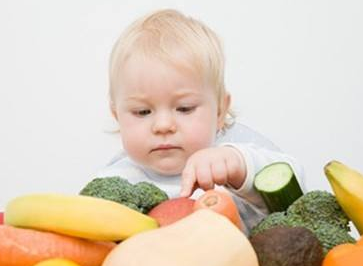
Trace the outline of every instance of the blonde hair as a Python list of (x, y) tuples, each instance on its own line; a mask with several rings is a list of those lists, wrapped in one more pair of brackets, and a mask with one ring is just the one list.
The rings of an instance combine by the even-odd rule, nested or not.
[[(136, 53), (149, 57), (153, 57), (163, 61), (169, 63), (191, 70), (201, 78), (201, 80), (214, 88), (217, 96), (219, 110), (224, 103), (224, 97), (227, 93), (225, 88), (224, 79), (224, 56), (221, 44), (217, 35), (209, 28), (201, 22), (185, 15), (175, 10), (167, 9), (154, 12), (133, 22), (120, 37), (115, 44), (111, 54), (109, 71), (110, 83), (110, 99), (113, 103), (115, 86), (120, 67), (127, 59), (131, 54)], [(234, 116), (232, 111), (228, 110), (224, 123), (223, 130), (233, 124)]]

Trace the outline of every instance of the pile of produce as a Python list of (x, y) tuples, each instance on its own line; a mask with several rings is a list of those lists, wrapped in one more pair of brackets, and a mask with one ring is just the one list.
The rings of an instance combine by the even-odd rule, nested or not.
[(296, 177), (290, 166), (284, 163), (276, 163), (269, 165), (257, 173), (254, 185), (271, 212), (252, 229), (249, 235), (232, 197), (224, 191), (210, 189), (197, 199), (185, 198), (168, 198), (167, 194), (152, 183), (144, 182), (133, 184), (120, 177), (94, 178), (80, 191), (80, 195), (44, 194), (23, 195), (10, 200), (6, 206), (4, 217), (0, 212), (0, 265), (9, 266), (168, 266), (198, 266), (202, 265), (215, 266), (359, 266), (363, 265), (363, 237), (355, 240), (350, 233), (350, 221), (363, 235), (363, 175), (340, 163), (333, 161), (326, 165), (324, 169), (334, 193), (316, 190), (303, 194)]
[(328, 192), (322, 191), (312, 191), (302, 196), (288, 207), (287, 211), (283, 212), (274, 212), (268, 216), (252, 229), (252, 236), (256, 235), (268, 229), (281, 226), (292, 227), (303, 227), (309, 229), (319, 240), (323, 248), (325, 254), (332, 248), (337, 245), (345, 243), (355, 243), (354, 238), (349, 235), (349, 219), (338, 204), (334, 196)]
[(269, 165), (258, 174), (255, 182), (255, 186), (272, 212), (252, 229), (250, 240), (256, 251), (260, 266), (290, 265), (295, 266), (311, 265), (336, 266), (361, 266), (363, 262), (363, 244), (363, 238), (358, 242), (349, 234), (350, 230), (349, 224), (351, 220), (361, 235), (363, 228), (363, 175), (336, 161), (332, 161), (324, 167), (325, 173), (334, 191), (334, 195), (326, 191), (314, 190), (294, 199), (300, 192), (296, 178), (291, 171), (286, 170), (287, 168), (278, 164)]
[(13, 266), (31, 266), (43, 260), (58, 257), (71, 260), (83, 266), (97, 266), (101, 265), (106, 256), (116, 245), (113, 241), (120, 241), (140, 232), (157, 228), (158, 224), (154, 219), (118, 203), (93, 197), (76, 195), (72, 196), (57, 194), (35, 194), (21, 196), (13, 199), (8, 203), (5, 212), (5, 225), (0, 226), (0, 265)]
[[(132, 239), (141, 232), (139, 239), (149, 238), (145, 231), (155, 231), (155, 236), (151, 235), (151, 239), (154, 239), (153, 248), (157, 248), (160, 241), (170, 249), (170, 253), (180, 250), (175, 242), (197, 251), (197, 247), (189, 245), (197, 239), (190, 239), (183, 243), (179, 237), (170, 239), (161, 236), (171, 234), (177, 236), (196, 227), (195, 238), (198, 234), (214, 248), (219, 250), (226, 243), (232, 242), (243, 253), (226, 253), (220, 257), (220, 266), (229, 264), (222, 264), (225, 259), (239, 261), (245, 254), (250, 253), (251, 263), (247, 266), (257, 266), (257, 257), (248, 240), (240, 230), (243, 224), (240, 219), (237, 208), (231, 197), (225, 192), (212, 190), (207, 192), (199, 199), (179, 198), (169, 199), (166, 193), (151, 183), (141, 182), (134, 185), (119, 177), (108, 177), (92, 179), (81, 191), (79, 195), (45, 194), (24, 195), (13, 199), (8, 202), (5, 212), (5, 225), (0, 225), (0, 265), (13, 266), (68, 266), (101, 266), (106, 258), (119, 242), (128, 243), (127, 239)], [(219, 243), (213, 243), (204, 236), (217, 229), (221, 231), (225, 231)], [(211, 214), (197, 215), (201, 209), (210, 209)], [(187, 216), (191, 219), (187, 226), (181, 220)], [(210, 226), (204, 230), (200, 230), (208, 219)], [(180, 224), (175, 230), (172, 226), (165, 226), (173, 223)], [(190, 260), (199, 257), (191, 253)], [(122, 255), (123, 266), (128, 264)], [(184, 254), (180, 259), (189, 257)], [(154, 254), (156, 258), (160, 258), (159, 254)], [(212, 223), (219, 227), (212, 228)], [(184, 227), (189, 229), (180, 231)], [(144, 248), (145, 252), (151, 248)], [(246, 240), (240, 242), (241, 238)]]
[[(166, 193), (152, 184), (144, 182), (133, 185), (118, 177), (102, 178), (96, 178), (86, 185), (79, 195), (43, 194), (24, 195), (13, 199), (8, 203), (5, 212), (5, 225), (0, 225), (0, 265), (13, 266), (32, 266), (38, 263), (51, 266), (70, 266), (74, 263), (84, 266), (100, 266), (110, 251), (115, 247), (116, 243), (143, 231), (154, 229), (158, 227), (157, 221), (148, 215), (142, 214), (168, 198)], [(52, 261), (51, 258), (62, 258), (70, 261)]]

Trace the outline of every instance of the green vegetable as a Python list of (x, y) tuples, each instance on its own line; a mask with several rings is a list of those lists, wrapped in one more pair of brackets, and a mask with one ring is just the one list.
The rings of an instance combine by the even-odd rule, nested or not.
[(303, 195), (303, 193), (301, 189), (294, 173), (292, 169), (289, 164), (282, 162), (277, 162), (264, 167), (261, 171), (257, 173), (255, 178), (254, 185), (257, 191), (259, 192), (263, 199), (270, 212), (284, 211), (297, 199)]
[(164, 201), (168, 199), (168, 197), (166, 193), (153, 184), (146, 182), (140, 182), (134, 185), (134, 190), (138, 196), (140, 200), (139, 206), (141, 209), (143, 213), (147, 213), (155, 206)]
[(141, 182), (134, 185), (130, 183), (125, 179), (118, 176), (114, 176), (112, 177), (96, 178), (91, 181), (81, 190), (79, 194), (89, 196), (100, 198), (117, 202), (125, 205), (139, 212), (146, 213), (152, 208), (163, 201), (167, 200), (168, 198), (167, 194), (163, 191), (153, 184), (146, 182)]
[(356, 241), (347, 231), (331, 224), (326, 222), (317, 222), (316, 224), (312, 225), (304, 225), (314, 233), (320, 241), (323, 247), (324, 253), (325, 254), (331, 249), (336, 246), (340, 244), (347, 243), (355, 243)]
[(287, 209), (287, 213), (289, 216), (296, 215), (302, 218), (303, 223), (309, 223), (313, 224), (317, 221), (328, 221), (330, 224), (335, 225), (349, 232), (350, 231), (349, 224), (349, 219), (343, 211), (336, 199), (333, 195), (328, 192), (324, 191), (312, 191), (303, 196), (298, 199)]
[(280, 226), (288, 226), (287, 216), (286, 216), (285, 212), (274, 212), (267, 216), (255, 226), (252, 228), (251, 232), (251, 236), (261, 233), (268, 229)]
[(345, 243), (353, 243), (355, 242), (354, 238), (349, 235), (349, 220), (337, 202), (333, 195), (325, 191), (312, 191), (307, 193), (290, 205), (286, 212), (276, 212), (269, 215), (265, 218), (250, 231), (252, 236), (274, 227), (281, 226), (297, 227), (299, 226), (307, 228), (313, 232), (322, 244), (324, 253), (325, 254), (334, 246)]

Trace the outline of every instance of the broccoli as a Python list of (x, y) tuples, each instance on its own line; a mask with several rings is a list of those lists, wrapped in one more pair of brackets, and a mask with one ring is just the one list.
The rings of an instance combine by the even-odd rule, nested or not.
[(254, 227), (252, 228), (251, 233), (252, 236), (258, 233), (260, 233), (268, 229), (280, 226), (288, 226), (287, 222), (287, 218), (285, 212), (276, 212), (272, 213), (266, 217), (261, 221)]
[(314, 224), (307, 225), (305, 224), (302, 225), (309, 229), (314, 233), (321, 243), (322, 245), (324, 254), (325, 254), (331, 249), (336, 246), (340, 244), (347, 243), (355, 243), (356, 241), (348, 232), (348, 231), (329, 223), (325, 221), (321, 222), (317, 222)]
[(117, 176), (112, 176), (114, 177), (96, 178), (90, 182), (81, 190), (79, 194), (82, 195), (91, 196), (108, 200), (114, 201), (125, 205), (140, 212), (138, 205), (140, 204), (139, 199), (133, 188), (133, 185), (126, 180), (121, 178)]
[(332, 194), (324, 191), (312, 191), (302, 196), (289, 206), (286, 212), (276, 212), (269, 215), (257, 224), (251, 231), (252, 236), (265, 230), (279, 226), (297, 227), (300, 226), (304, 227), (312, 231), (320, 241), (323, 247), (324, 254), (326, 254), (330, 249), (339, 244), (346, 243), (353, 243), (356, 241), (349, 234), (350, 229), (348, 224), (349, 220), (341, 208)]
[(142, 213), (146, 213), (153, 207), (163, 201), (168, 199), (167, 194), (156, 186), (150, 183), (146, 182), (141, 182), (134, 185), (129, 182), (125, 179), (118, 176), (111, 176), (113, 177), (96, 178), (92, 180), (80, 191), (80, 195), (90, 196), (100, 198), (117, 202), (127, 206), (137, 211)]
[(138, 196), (140, 204), (139, 205), (143, 213), (147, 213), (155, 206), (164, 201), (168, 199), (168, 197), (166, 193), (153, 184), (152, 183), (144, 182), (140, 182), (134, 185), (134, 190)]
[(310, 192), (296, 200), (287, 210), (287, 215), (297, 215), (302, 218), (304, 223), (314, 223), (317, 221), (328, 221), (330, 224), (335, 225), (349, 231), (349, 220), (345, 213), (342, 210), (335, 197), (331, 194), (329, 192), (316, 190)]

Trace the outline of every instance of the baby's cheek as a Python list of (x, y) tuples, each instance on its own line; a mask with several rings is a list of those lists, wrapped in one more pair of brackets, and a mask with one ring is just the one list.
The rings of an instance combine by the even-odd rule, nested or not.
[(189, 149), (194, 151), (194, 152), (201, 149), (207, 148), (212, 146), (215, 140), (215, 133), (214, 133), (209, 130), (204, 129), (206, 128), (195, 128), (195, 131), (192, 132), (188, 140)]
[(144, 151), (146, 146), (144, 140), (143, 142), (142, 137), (135, 133), (136, 134), (131, 134), (127, 133), (122, 135), (122, 141), (124, 149), (125, 149), (130, 156), (134, 157), (138, 157), (142, 155)]
[(192, 119), (190, 119), (187, 124), (189, 126), (183, 129), (187, 131), (185, 135), (189, 142), (192, 147), (196, 150), (206, 148), (212, 146), (215, 141), (217, 130), (217, 123), (215, 118), (210, 114), (211, 110), (204, 110), (202, 111)]

